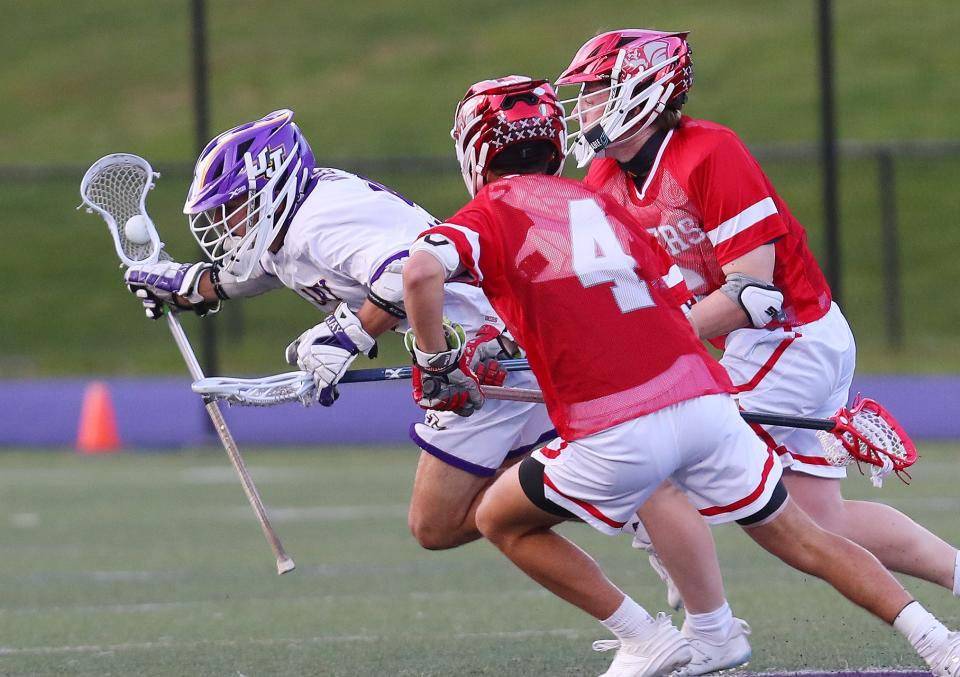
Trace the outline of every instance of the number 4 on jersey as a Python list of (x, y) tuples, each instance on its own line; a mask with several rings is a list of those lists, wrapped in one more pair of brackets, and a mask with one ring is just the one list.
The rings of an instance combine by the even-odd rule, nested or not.
[(603, 211), (593, 199), (573, 200), (569, 204), (569, 218), (572, 248), (572, 266), (583, 286), (587, 288), (606, 283), (612, 283), (610, 289), (621, 312), (626, 313), (655, 305), (647, 284), (636, 275), (637, 262), (624, 251)]

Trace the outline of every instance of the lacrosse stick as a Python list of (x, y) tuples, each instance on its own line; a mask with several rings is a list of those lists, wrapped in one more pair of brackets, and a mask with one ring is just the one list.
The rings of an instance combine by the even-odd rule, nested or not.
[[(159, 176), (145, 159), (132, 154), (119, 153), (104, 156), (88, 169), (81, 182), (82, 206), (90, 213), (96, 212), (104, 219), (112, 236), (117, 253), (124, 266), (169, 260), (155, 227), (146, 212), (145, 201), (147, 194), (154, 186), (154, 178)], [(215, 399), (204, 397), (205, 407), (228, 456), (238, 475), (244, 491), (275, 557), (278, 575), (294, 570), (295, 564), (287, 555), (268, 517), (266, 510)], [(190, 343), (176, 315), (171, 308), (166, 314), (169, 329), (194, 381), (203, 379), (204, 375)], [(140, 233), (136, 243), (131, 239), (127, 224), (133, 217), (139, 217)]]
[[(309, 371), (292, 371), (276, 375), (258, 378), (209, 377), (194, 382), (192, 386), (193, 391), (206, 397), (222, 400), (231, 405), (250, 406), (271, 406), (295, 401), (309, 407), (315, 397), (315, 383)], [(412, 366), (360, 369), (347, 371), (339, 383), (357, 383), (409, 379), (412, 375)], [(500, 360), (499, 364), (506, 372), (521, 371), (530, 369), (525, 358)], [(539, 397), (539, 391), (524, 391), (520, 389), (502, 388), (507, 393), (499, 397), (491, 396), (491, 399), (515, 399), (531, 396), (517, 394), (521, 392), (534, 393)], [(525, 399), (520, 401), (543, 401), (535, 399)], [(493, 386), (485, 386), (484, 393)]]
[[(844, 466), (854, 462), (871, 465), (871, 479), (875, 486), (880, 486), (884, 478), (894, 473), (906, 483), (911, 477), (905, 470), (918, 459), (915, 445), (894, 417), (876, 401), (858, 396), (851, 408), (842, 408), (831, 418), (811, 418), (761, 412), (741, 411), (741, 416), (747, 423), (816, 430), (827, 461), (834, 466)], [(287, 402), (312, 403), (315, 389), (312, 374), (304, 371), (296, 371), (262, 378), (246, 379), (223, 377), (207, 378), (194, 383), (192, 389), (206, 397), (246, 406), (270, 406)], [(352, 370), (346, 373), (339, 383), (380, 381), (410, 378), (413, 368), (406, 366), (381, 369)], [(482, 385), (482, 392), (489, 399), (543, 403), (543, 393), (538, 390)], [(501, 361), (507, 371), (517, 371), (529, 368), (525, 359)]]

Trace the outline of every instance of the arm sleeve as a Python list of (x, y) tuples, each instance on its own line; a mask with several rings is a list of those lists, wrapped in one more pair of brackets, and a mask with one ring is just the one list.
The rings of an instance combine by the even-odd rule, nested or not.
[(702, 215), (703, 228), (715, 250), (718, 263), (722, 266), (762, 245), (773, 241), (786, 234), (787, 229), (779, 213), (774, 189), (758, 164), (745, 145), (730, 131), (703, 158), (691, 175), (692, 192)]
[(241, 298), (256, 296), (272, 290), (284, 287), (283, 283), (275, 276), (267, 272), (261, 263), (258, 263), (253, 272), (244, 282), (238, 282), (235, 276), (222, 269), (215, 269), (211, 274), (211, 280), (215, 292), (220, 299)]

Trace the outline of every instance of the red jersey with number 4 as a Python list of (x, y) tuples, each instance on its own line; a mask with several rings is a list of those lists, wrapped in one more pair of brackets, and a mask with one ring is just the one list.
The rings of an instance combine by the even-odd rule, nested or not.
[(699, 298), (717, 290), (726, 280), (720, 267), (764, 244), (775, 242), (776, 260), (772, 282), (784, 293), (784, 323), (770, 323), (770, 327), (801, 324), (817, 320), (831, 308), (831, 292), (807, 243), (806, 232), (777, 193), (755, 159), (733, 131), (716, 123), (684, 117), (679, 128), (668, 133), (641, 188), (613, 158), (594, 159), (584, 183), (592, 189), (605, 194), (627, 209), (650, 233), (654, 234), (676, 260), (692, 293)]
[(554, 424), (565, 440), (577, 439), (690, 398), (733, 390), (724, 369), (710, 356), (695, 335), (680, 307), (691, 298), (680, 272), (667, 253), (621, 207), (572, 180), (540, 175), (509, 176), (487, 186), (469, 203), (446, 222), (421, 234), (441, 233), (455, 244), (469, 281), (481, 285), (490, 302), (527, 353)]

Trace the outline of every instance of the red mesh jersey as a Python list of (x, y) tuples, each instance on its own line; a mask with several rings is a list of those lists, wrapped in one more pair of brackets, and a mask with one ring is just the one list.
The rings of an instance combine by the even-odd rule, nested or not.
[(680, 127), (667, 135), (641, 191), (613, 158), (594, 159), (584, 182), (588, 187), (607, 195), (626, 208), (650, 233), (654, 234), (676, 260), (692, 293), (699, 298), (713, 292), (725, 282), (721, 267), (761, 245), (775, 241), (776, 261), (773, 282), (784, 293), (785, 322), (775, 326), (801, 324), (821, 318), (831, 306), (831, 292), (807, 243), (806, 232), (777, 193), (754, 158), (733, 131), (715, 123), (684, 117)]
[(481, 285), (493, 306), (527, 353), (556, 429), (566, 440), (576, 439), (685, 400), (707, 394), (733, 391), (725, 371), (705, 350), (679, 307), (690, 297), (680, 272), (667, 253), (615, 203), (585, 188), (580, 182), (549, 176), (529, 175), (504, 178), (489, 185), (447, 222), (423, 233), (444, 233), (455, 243), (470, 280)]

